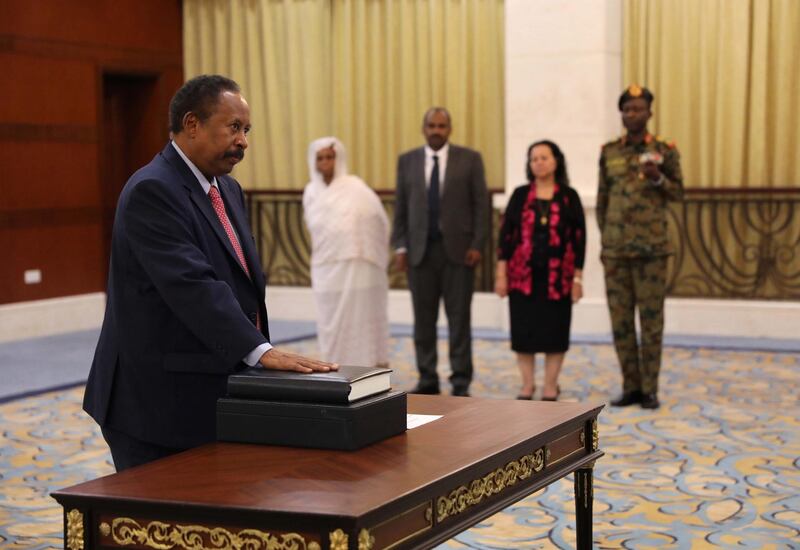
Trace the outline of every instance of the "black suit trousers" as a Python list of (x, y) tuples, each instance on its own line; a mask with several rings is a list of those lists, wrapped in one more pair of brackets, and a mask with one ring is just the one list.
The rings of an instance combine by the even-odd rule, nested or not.
[(186, 449), (167, 447), (142, 441), (104, 425), (101, 430), (104, 438), (109, 446), (116, 471), (119, 472), (143, 464), (181, 452)]
[(474, 282), (474, 268), (452, 262), (448, 258), (441, 240), (428, 242), (423, 260), (417, 265), (408, 267), (408, 280), (411, 293), (415, 320), (414, 329), (415, 351), (420, 378), (419, 385), (426, 388), (438, 388), (439, 382), (437, 371), (437, 324), (440, 301), (443, 299), (448, 322), (449, 336), (449, 355), (451, 370), (450, 382), (454, 390), (467, 390), (472, 379), (473, 371), (471, 337), (471, 304)]

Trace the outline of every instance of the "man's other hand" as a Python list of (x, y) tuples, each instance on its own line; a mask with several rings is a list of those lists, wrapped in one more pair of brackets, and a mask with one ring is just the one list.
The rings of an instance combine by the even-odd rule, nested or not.
[(479, 250), (471, 248), (467, 250), (465, 258), (465, 264), (470, 267), (474, 267), (480, 262), (481, 258), (481, 253)]
[(395, 266), (398, 271), (403, 272), (407, 271), (407, 252), (395, 252)]
[(305, 357), (294, 353), (283, 351), (273, 348), (261, 355), (259, 362), (265, 369), (294, 371), (303, 373), (320, 372), (338, 371), (338, 364), (318, 360)]

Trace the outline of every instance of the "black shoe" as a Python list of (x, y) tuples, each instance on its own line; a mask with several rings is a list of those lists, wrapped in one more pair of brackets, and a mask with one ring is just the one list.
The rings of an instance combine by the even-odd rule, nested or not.
[(420, 394), (433, 395), (440, 394), (439, 388), (435, 386), (426, 386), (418, 384), (418, 385), (407, 393), (414, 394)]
[(453, 388), (452, 392), (452, 396), (470, 397), (468, 390), (465, 388)]
[(643, 397), (641, 391), (637, 390), (628, 392), (624, 392), (616, 398), (609, 403), (615, 407), (623, 407), (641, 403)]
[(659, 408), (660, 404), (656, 393), (651, 393), (649, 394), (643, 394), (641, 401), (641, 407), (644, 409), (655, 409)]
[(555, 396), (548, 397), (542, 396), (540, 401), (544, 401), (553, 402), (557, 401), (559, 396), (560, 396), (561, 391), (560, 390), (560, 386), (557, 385), (557, 392)]

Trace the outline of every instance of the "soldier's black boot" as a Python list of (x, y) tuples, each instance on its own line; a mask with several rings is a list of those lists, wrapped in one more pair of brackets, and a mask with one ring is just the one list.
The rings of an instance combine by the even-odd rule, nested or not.
[(616, 398), (610, 402), (611, 405), (617, 407), (623, 407), (642, 403), (643, 396), (640, 390), (636, 390), (628, 392), (624, 392)]
[(657, 409), (660, 405), (658, 398), (656, 393), (651, 393), (649, 394), (643, 394), (641, 401), (641, 407), (644, 409)]

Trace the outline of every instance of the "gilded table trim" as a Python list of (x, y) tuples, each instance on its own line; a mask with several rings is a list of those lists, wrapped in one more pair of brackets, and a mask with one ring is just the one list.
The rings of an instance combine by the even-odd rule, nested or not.
[(449, 517), (457, 515), (478, 504), (491, 496), (499, 493), (536, 473), (540, 472), (544, 467), (545, 448), (541, 448), (510, 463), (453, 490), (449, 494), (438, 497), (436, 501), (437, 523)]
[(66, 530), (65, 545), (68, 550), (84, 550), (84, 532), (83, 515), (78, 509), (71, 509), (66, 516)]
[[(320, 545), (315, 541), (307, 542), (302, 535), (295, 533), (285, 533), (275, 534), (254, 529), (243, 529), (236, 532), (220, 527), (209, 527), (198, 525), (181, 525), (158, 521), (139, 522), (131, 518), (120, 517), (112, 519), (108, 536), (117, 544), (122, 546), (135, 545), (164, 550), (177, 547), (193, 550), (210, 550), (223, 548), (237, 550), (320, 550)], [(108, 524), (104, 522), (100, 527), (101, 535), (108, 530)]]

